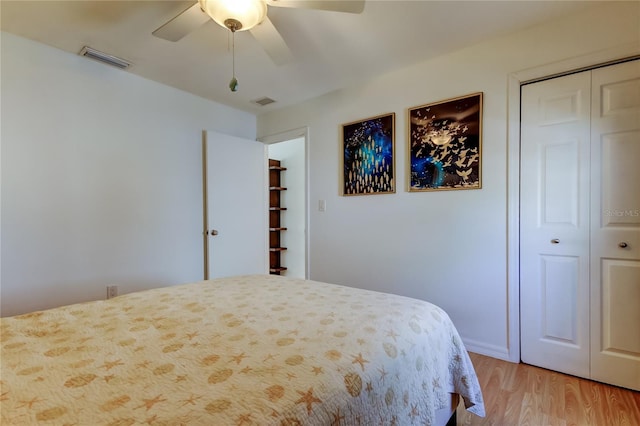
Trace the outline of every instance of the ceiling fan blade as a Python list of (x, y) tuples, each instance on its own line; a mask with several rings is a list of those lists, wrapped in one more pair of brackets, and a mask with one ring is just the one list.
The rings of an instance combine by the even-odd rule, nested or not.
[(268, 55), (276, 65), (283, 65), (289, 63), (293, 60), (293, 55), (286, 43), (282, 37), (268, 17), (265, 17), (263, 22), (249, 30)]
[(155, 36), (166, 40), (176, 42), (206, 22), (210, 20), (209, 16), (201, 10), (199, 3), (198, 1), (194, 5), (185, 10), (175, 17), (151, 33)]
[(280, 7), (301, 8), (323, 10), (358, 14), (363, 12), (364, 8), (365, 0), (347, 0), (343, 1), (329, 0), (314, 0), (316, 1), (308, 0), (289, 1), (287, 0), (267, 0), (268, 6)]

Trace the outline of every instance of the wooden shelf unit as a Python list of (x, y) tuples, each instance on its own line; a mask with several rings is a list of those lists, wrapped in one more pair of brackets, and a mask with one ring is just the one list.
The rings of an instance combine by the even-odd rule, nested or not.
[(287, 210), (282, 205), (282, 200), (281, 193), (287, 189), (281, 185), (281, 175), (286, 169), (279, 160), (269, 159), (269, 260), (269, 274), (280, 275), (288, 269), (283, 264), (283, 258), (280, 254), (287, 249), (282, 246), (282, 242), (281, 233), (288, 229), (282, 225), (282, 212)]

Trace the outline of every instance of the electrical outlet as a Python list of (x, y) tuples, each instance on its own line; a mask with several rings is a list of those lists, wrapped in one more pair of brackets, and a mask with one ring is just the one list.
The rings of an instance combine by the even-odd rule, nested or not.
[(107, 286), (107, 299), (109, 299), (117, 296), (118, 294), (118, 287), (117, 285), (113, 285), (111, 286)]

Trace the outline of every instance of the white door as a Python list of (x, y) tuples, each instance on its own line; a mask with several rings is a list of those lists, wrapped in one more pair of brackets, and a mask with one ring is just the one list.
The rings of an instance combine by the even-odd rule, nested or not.
[(632, 389), (640, 390), (640, 186), (640, 61), (634, 61), (527, 85), (522, 88), (521, 183), (521, 351), (523, 362)]
[(267, 214), (266, 151), (263, 143), (206, 130), (203, 134), (203, 149), (206, 191), (204, 199), (205, 215), (205, 261), (208, 266), (205, 270), (209, 278), (246, 274), (267, 273)]
[(521, 160), (521, 353), (522, 360), (527, 363), (584, 377), (589, 375), (589, 162), (590, 73), (585, 72), (522, 87)]
[(591, 375), (593, 379), (633, 389), (640, 390), (640, 60), (593, 71), (592, 124), (591, 147), (592, 157), (591, 248), (592, 252), (591, 273)]

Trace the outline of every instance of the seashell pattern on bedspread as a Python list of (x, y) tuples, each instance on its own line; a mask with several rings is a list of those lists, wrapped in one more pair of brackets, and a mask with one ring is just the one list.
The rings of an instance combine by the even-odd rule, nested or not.
[(231, 277), (134, 293), (108, 300), (85, 303), (1, 319), (1, 377), (0, 408), (2, 425), (52, 424), (103, 425), (299, 425), (429, 425), (434, 423), (435, 409), (448, 406), (451, 393), (460, 393), (468, 410), (484, 416), (482, 396), (475, 372), (459, 336), (445, 311), (429, 303), (415, 299), (324, 283), (268, 275)]

